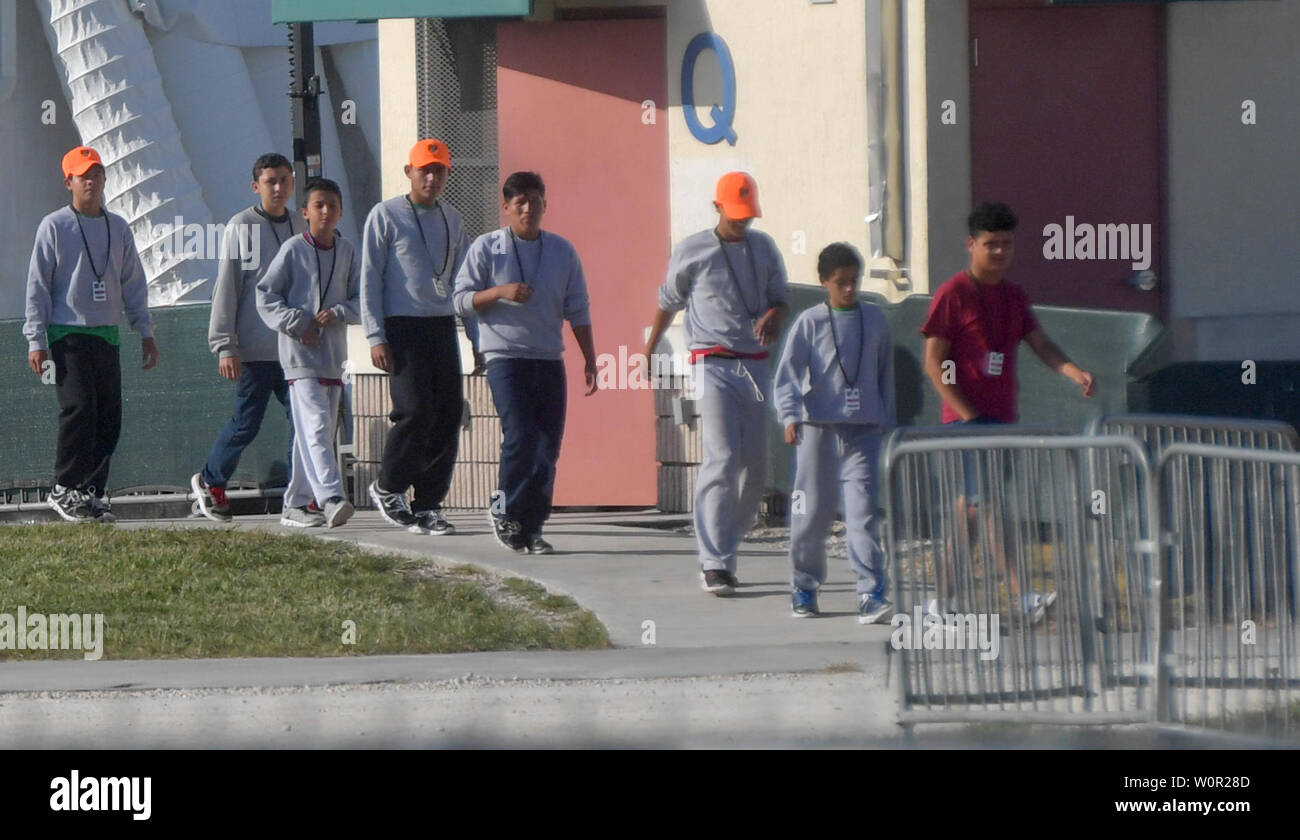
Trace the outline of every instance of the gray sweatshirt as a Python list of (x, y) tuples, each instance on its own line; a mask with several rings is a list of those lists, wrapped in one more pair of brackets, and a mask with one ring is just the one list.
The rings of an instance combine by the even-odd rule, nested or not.
[[(896, 425), (892, 343), (886, 318), (877, 306), (858, 302), (858, 312), (832, 311), (826, 304), (820, 304), (800, 313), (790, 328), (776, 369), (773, 392), (776, 409), (782, 427), (801, 422), (876, 425), (888, 430)], [(846, 405), (845, 393), (850, 384), (846, 374), (854, 379), (859, 392), (859, 408), (851, 411)], [(841, 360), (836, 361), (837, 344)]]
[[(367, 216), (363, 233), (361, 274), (362, 280), (361, 314), (365, 333), (371, 347), (387, 343), (383, 319), (393, 316), (433, 317), (456, 315), (456, 310), (452, 299), (453, 283), (465, 259), (469, 244), (461, 214), (452, 205), (439, 201), (434, 208), (423, 209), (401, 196), (377, 204)], [(471, 315), (464, 318), (466, 333), (473, 346), (478, 347), (477, 320)], [(441, 266), (442, 275), (434, 276)]]
[(498, 299), (478, 314), (480, 337), (479, 349), (489, 361), (498, 357), (560, 360), (564, 347), (562, 332), (563, 321), (567, 319), (572, 326), (590, 326), (589, 300), (581, 262), (572, 244), (559, 235), (543, 231), (538, 241), (530, 242), (513, 237), (508, 227), (479, 236), (472, 244), (456, 279), (454, 298), (457, 311), (467, 317), (474, 314), (473, 299), (475, 293), (491, 287), (526, 281), (534, 290), (527, 304)]
[[(251, 207), (231, 216), (225, 231), (212, 298), (208, 338), (211, 351), (221, 358), (233, 357), (244, 362), (278, 361), (277, 336), (261, 318), (257, 308), (256, 287), (283, 243), (304, 231), (308, 225), (300, 214), (288, 209), (284, 222), (273, 222)], [(253, 251), (251, 235), (258, 236), (257, 251)]]
[(744, 241), (737, 243), (723, 243), (710, 228), (684, 238), (672, 252), (665, 283), (658, 291), (658, 308), (669, 313), (686, 309), (685, 332), (688, 350), (719, 346), (738, 353), (760, 353), (764, 351), (753, 331), (754, 324), (769, 308), (788, 302), (787, 278), (782, 257), (771, 237), (761, 231), (749, 230)]
[[(81, 217), (79, 230), (77, 216), (70, 206), (65, 206), (44, 217), (38, 226), (29, 265), (23, 333), (28, 341), (29, 352), (47, 349), (46, 329), (51, 325), (110, 326), (120, 325), (124, 308), (131, 327), (145, 339), (153, 336), (153, 322), (149, 312), (146, 279), (129, 225), (121, 216), (107, 211), (100, 217)], [(95, 270), (102, 271), (102, 280), (96, 280)]]
[[(296, 236), (281, 247), (257, 287), (257, 307), (266, 324), (278, 333), (278, 355), (287, 380), (303, 378), (341, 379), (347, 355), (346, 324), (360, 324), (360, 262), (353, 244), (336, 234), (332, 249), (317, 249), (304, 234)], [(339, 320), (322, 329), (321, 344), (309, 348), (300, 338), (304, 329), (322, 309), (330, 309)], [(320, 280), (322, 275), (329, 278), (324, 284)]]

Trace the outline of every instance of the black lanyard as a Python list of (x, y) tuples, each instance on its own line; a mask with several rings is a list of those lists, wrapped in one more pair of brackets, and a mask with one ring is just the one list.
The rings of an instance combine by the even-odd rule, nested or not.
[[(311, 236), (309, 231), (304, 234), (312, 245), (315, 252), (318, 270), (318, 306), (317, 313), (324, 310), (324, 302), (331, 284), (337, 257), (337, 237), (333, 246), (328, 249), (323, 249), (316, 244), (316, 240)], [(321, 250), (329, 250), (331, 254), (331, 270), (327, 276), (322, 273), (320, 253)]]
[[(999, 333), (1001, 340), (994, 342), (994, 321), (991, 317), (982, 291), (978, 282), (968, 270), (967, 274), (975, 288), (976, 301), (980, 309), (981, 319), (986, 337), (990, 344), (990, 350), (1005, 354), (1010, 348), (1003, 348), (1010, 333), (1010, 324), (1003, 324)], [(1007, 313), (1004, 305), (1003, 310), (1004, 317)]]
[[(512, 241), (512, 248), (515, 258), (521, 281), (526, 285), (536, 285), (534, 284), (528, 284), (525, 276), (521, 259), (519, 253), (518, 242), (513, 232), (513, 228), (508, 228)], [(542, 251), (544, 243), (543, 237), (539, 231), (538, 246), (538, 259), (537, 266), (538, 276), (541, 272), (542, 260)]]
[(105, 219), (107, 240), (106, 256), (103, 269), (96, 269), (87, 238), (80, 220), (81, 215), (76, 209), (72, 207), (84, 245), (88, 261), (96, 281), (101, 281), (111, 260), (111, 225), (109, 221), (107, 212), (101, 208), (101, 212)]
[[(860, 350), (857, 368), (853, 377), (849, 377), (844, 366), (835, 327), (835, 320), (834, 311), (828, 302), (827, 304), (835, 354), (835, 360), (849, 388), (855, 387), (861, 374), (865, 353)], [(865, 341), (865, 327), (861, 305), (855, 304), (855, 311), (857, 315), (859, 326), (859, 341), (860, 345)]]
[[(444, 253), (441, 266), (435, 271), (434, 280), (436, 285), (446, 268), (450, 253), (450, 237), (449, 224), (445, 213), (442, 209), (440, 203), (435, 202), (435, 207), (438, 211), (442, 219), (444, 228)], [(420, 235), (424, 248), (432, 262), (433, 256), (429, 250), (429, 246), (417, 211), (413, 202), (408, 195), (406, 200), (411, 209), (413, 218)]]
[(289, 233), (292, 234), (292, 223), (287, 212), (278, 220), (271, 216), (260, 206), (255, 205), (253, 208), (256, 213), (265, 219), (268, 223), (276, 241), (277, 251), (282, 242), (282, 240), (274, 224), (278, 221), (287, 221), (289, 224)]
[[(742, 306), (751, 319), (756, 319), (761, 312), (761, 308), (751, 309), (747, 301), (737, 274), (727, 253), (724, 241), (715, 229), (714, 234), (718, 241), (730, 276), (735, 287)], [(747, 234), (743, 239), (749, 259), (753, 278), (757, 285), (759, 276), (752, 246), (748, 241)], [(760, 304), (762, 292), (759, 288)]]

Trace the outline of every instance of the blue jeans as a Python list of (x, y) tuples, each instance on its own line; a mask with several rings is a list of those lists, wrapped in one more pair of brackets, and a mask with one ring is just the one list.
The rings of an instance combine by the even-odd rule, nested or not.
[(206, 485), (224, 488), (236, 469), (242, 453), (258, 434), (267, 407), (272, 394), (284, 406), (289, 423), (289, 455), (286, 462), (286, 471), (292, 473), (293, 430), (288, 388), (280, 362), (243, 362), (236, 388), (235, 413), (221, 430), (207, 458), (201, 477)]
[(497, 358), (488, 363), (487, 376), (496, 409), (501, 420), (503, 437), (500, 456), (498, 488), (505, 496), (505, 518), (517, 521), (524, 537), (538, 536), (551, 512), (556, 469), (564, 426), (567, 396), (565, 371), (563, 361), (510, 358)]
[[(963, 451), (962, 456), (965, 490), (965, 496), (968, 504), (975, 506), (980, 505), (981, 497), (978, 479), (978, 461), (979, 453), (972, 451)], [(965, 421), (959, 420), (951, 422), (955, 425), (1005, 425), (1005, 422), (995, 418), (982, 417), (972, 420)], [(988, 434), (997, 434), (997, 430), (991, 429)]]

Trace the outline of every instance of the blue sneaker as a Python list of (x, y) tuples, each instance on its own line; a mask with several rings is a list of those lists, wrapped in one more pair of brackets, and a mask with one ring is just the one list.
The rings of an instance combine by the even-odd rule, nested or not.
[(792, 596), (792, 615), (796, 618), (805, 618), (815, 616), (819, 614), (816, 591), (794, 588)]
[(859, 597), (859, 615), (858, 620), (860, 624), (871, 624), (878, 623), (893, 611), (893, 604), (886, 599), (868, 594), (864, 594)]

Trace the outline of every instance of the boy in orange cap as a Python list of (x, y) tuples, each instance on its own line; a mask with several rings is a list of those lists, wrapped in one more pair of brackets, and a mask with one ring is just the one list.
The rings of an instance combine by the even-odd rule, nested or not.
[[(445, 535), (455, 532), (440, 510), (449, 488), (458, 451), (463, 402), (462, 370), (452, 294), (455, 279), (468, 251), (469, 241), (460, 212), (440, 198), (447, 182), (452, 161), (446, 143), (431, 138), (418, 141), (410, 150), (404, 172), (411, 184), (407, 194), (376, 204), (366, 219), (362, 243), (361, 315), (374, 366), (389, 373), (393, 428), (389, 430), (377, 479), (368, 488), (370, 497), (386, 522), (418, 534)], [(476, 371), (482, 367), (475, 316), (464, 316), (465, 330), (475, 353)], [(414, 500), (408, 505), (406, 491), (413, 486)]]
[(145, 371), (154, 367), (158, 359), (144, 271), (127, 221), (102, 207), (106, 172), (98, 152), (80, 145), (63, 156), (62, 170), (72, 203), (49, 214), (39, 224), (29, 265), (24, 332), (29, 344), (28, 365), (38, 375), (44, 374), (47, 361), (53, 360), (57, 399), (60, 407), (55, 468), (55, 485), (47, 502), (64, 519), (75, 522), (111, 522), (115, 519), (107, 502), (98, 495), (106, 491), (110, 461), (120, 435), (122, 409), (119, 324), (124, 309), (132, 329), (142, 335), (142, 363)]
[(717, 182), (714, 205), (720, 217), (717, 226), (689, 236), (673, 249), (665, 283), (658, 291), (658, 307), (646, 348), (647, 363), (676, 312), (686, 309), (685, 328), (703, 433), (704, 455), (695, 486), (694, 515), (704, 590), (720, 595), (731, 595), (738, 584), (735, 574), (737, 545), (756, 518), (765, 478), (765, 412), (769, 380), (767, 355), (778, 336), (788, 306), (787, 278), (782, 257), (770, 235), (749, 229), (753, 219), (761, 216), (756, 183), (746, 172), (729, 172)]

